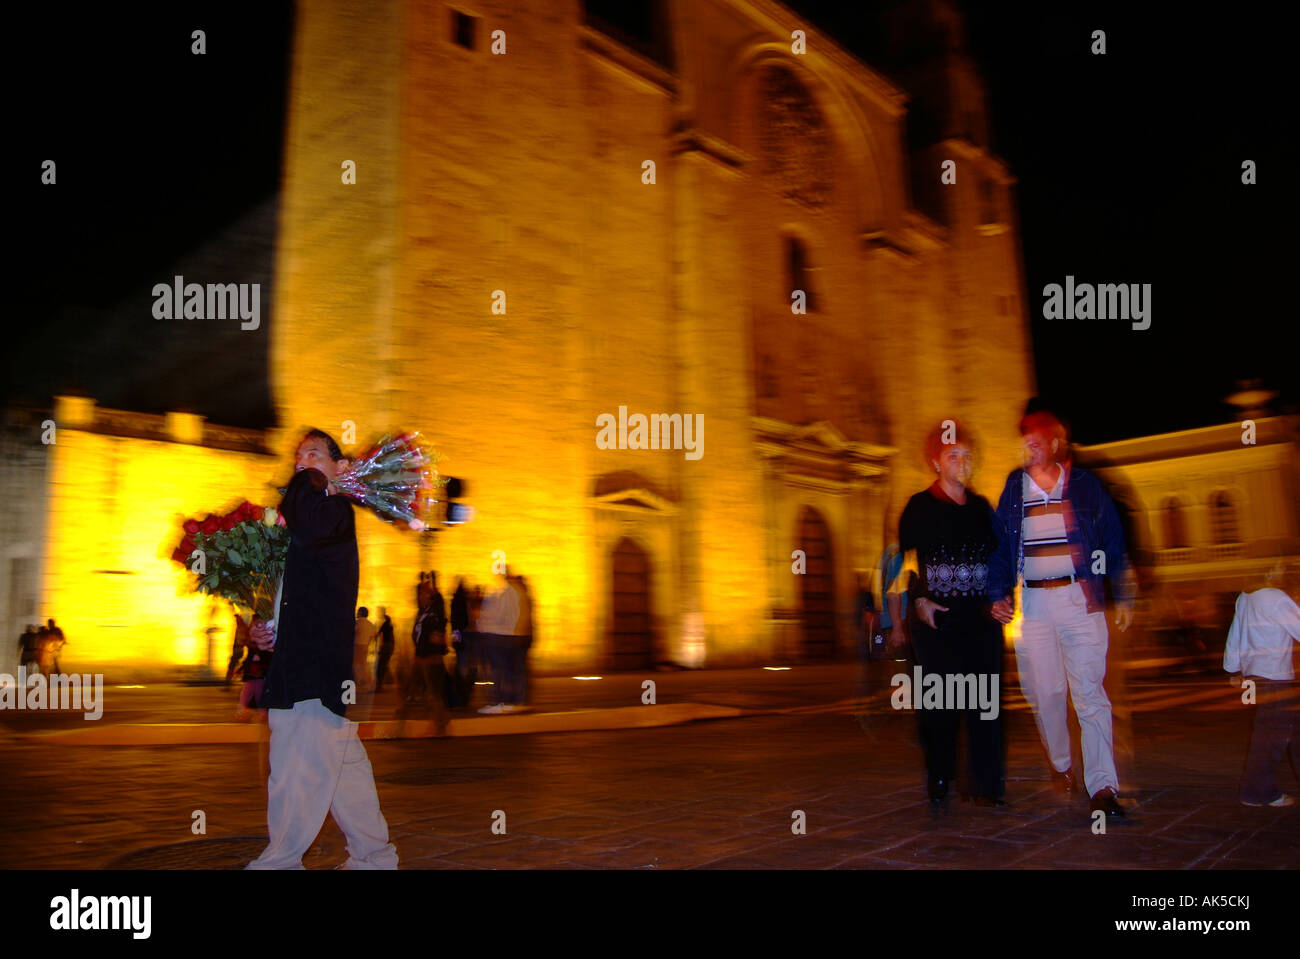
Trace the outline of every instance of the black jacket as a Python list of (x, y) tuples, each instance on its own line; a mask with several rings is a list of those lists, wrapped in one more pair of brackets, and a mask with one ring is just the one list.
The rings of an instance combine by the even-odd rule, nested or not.
[(276, 644), (266, 687), (266, 706), (290, 710), (296, 702), (319, 698), (325, 707), (340, 716), (345, 716), (344, 683), (353, 679), (352, 670), (355, 614), (359, 579), (359, 561), (352, 502), (342, 495), (325, 495), (326, 478), (318, 470), (308, 469), (295, 474), (279, 507), (291, 535), (280, 604), (276, 618)]
[(420, 613), (413, 631), (416, 656), (423, 658), (435, 655), (445, 655), (447, 651), (445, 643), (446, 615), (443, 596), (435, 589), (428, 604)]
[(468, 593), (462, 586), (458, 586), (453, 595), (450, 606), (450, 626), (453, 631), (467, 632), (469, 627)]

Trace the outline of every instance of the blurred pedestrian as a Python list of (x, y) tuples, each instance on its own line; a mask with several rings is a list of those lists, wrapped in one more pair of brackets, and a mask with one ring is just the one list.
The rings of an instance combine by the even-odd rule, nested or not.
[(40, 633), (37, 626), (33, 624), (29, 624), (19, 638), (18, 647), (20, 654), (20, 667), (26, 667), (29, 674), (40, 671)]
[(250, 721), (265, 712), (265, 683), (271, 664), (273, 655), (270, 651), (262, 649), (248, 641), (251, 631), (251, 625), (244, 625), (244, 634), (247, 651), (242, 664), (242, 684), (236, 716), (239, 721)]
[(489, 664), (493, 685), (492, 702), (479, 709), (479, 713), (505, 713), (514, 711), (510, 699), (513, 694), (512, 669), (515, 657), (515, 629), (519, 619), (519, 594), (510, 581), (508, 569), (503, 568), (498, 577), (497, 589), (484, 599), (478, 621), (479, 640)]
[(1103, 811), (1109, 820), (1126, 816), (1118, 800), (1119, 785), (1114, 755), (1112, 705), (1104, 689), (1108, 641), (1103, 581), (1109, 576), (1117, 599), (1116, 625), (1124, 632), (1131, 623), (1134, 589), (1122, 528), (1113, 500), (1093, 473), (1070, 465), (1067, 432), (1058, 416), (1031, 403), (1020, 423), (1026, 465), (1009, 474), (996, 512), (998, 547), (988, 569), (994, 616), (1007, 624), (1014, 619), (1013, 590), (1022, 583), (1022, 631), (1015, 648), (1022, 691), (1033, 710), (1040, 737), (1048, 753), (1057, 790), (1068, 797), (1075, 792), (1067, 712), (1067, 687), (1080, 726), (1086, 787), (1091, 811)]
[(510, 645), (511, 650), (508, 695), (506, 702), (512, 712), (526, 711), (528, 707), (528, 657), (533, 641), (532, 597), (526, 578), (521, 575), (512, 575), (508, 580), (515, 592), (518, 609), (518, 614)]
[(857, 629), (858, 650), (860, 662), (865, 665), (869, 660), (883, 657), (884, 645), (880, 617), (876, 610), (873, 592), (864, 574), (859, 573), (855, 620)]
[[(954, 421), (946, 421), (928, 437), (924, 454), (936, 477), (930, 487), (912, 496), (900, 516), (898, 541), (905, 565), (892, 587), (899, 593), (906, 589), (912, 600), (912, 646), (923, 682), (912, 687), (912, 706), (916, 710), (925, 758), (931, 807), (936, 813), (945, 810), (957, 766), (958, 731), (964, 714), (968, 755), (968, 778), (961, 797), (981, 806), (1004, 807), (1000, 695), (1001, 683), (1002, 629), (992, 615), (988, 589), (988, 562), (997, 544), (992, 506), (968, 486), (974, 467), (974, 443), (969, 433)], [(939, 708), (919, 707), (926, 675), (939, 676), (944, 691), (964, 689), (963, 702), (944, 701)], [(983, 702), (977, 693), (988, 690), (992, 697)]]
[(361, 606), (357, 611), (357, 617), (354, 625), (353, 644), (353, 676), (358, 692), (368, 691), (373, 687), (367, 667), (370, 649), (376, 635), (376, 628), (368, 619), (369, 609)]
[(896, 541), (887, 546), (882, 555), (880, 568), (881, 578), (880, 616), (886, 655), (894, 658), (907, 657), (908, 638), (907, 634), (909, 599), (906, 589), (899, 591), (892, 589), (902, 571), (904, 558)]
[(346, 719), (347, 691), (352, 680), (352, 660), (359, 577), (359, 560), (352, 502), (344, 495), (333, 495), (332, 478), (350, 465), (333, 438), (314, 429), (298, 444), (294, 473), (279, 508), (291, 536), (273, 622), (254, 621), (249, 642), (274, 653), (265, 688), (271, 733), (267, 818), (270, 843), (248, 869), (303, 869), (302, 857), (319, 833), (327, 815), (332, 815), (345, 837), (349, 857), (343, 869), (397, 869), (398, 857), (380, 807), (373, 772), (355, 723)]
[(1254, 681), (1256, 691), (1252, 732), (1239, 797), (1244, 806), (1292, 807), (1297, 800), (1280, 789), (1275, 773), (1290, 745), (1294, 757), (1293, 733), (1300, 696), (1300, 686), (1295, 679), (1293, 640), (1300, 643), (1300, 608), (1285, 589), (1290, 584), (1287, 572), (1279, 561), (1265, 575), (1261, 589), (1241, 594), (1236, 601), (1235, 614), (1227, 637), (1223, 665), (1225, 671)]
[(250, 624), (246, 622), (236, 613), (231, 655), (229, 659), (225, 682), (227, 686), (231, 683), (238, 667), (246, 655)]
[(473, 655), (469, 615), (469, 595), (463, 576), (458, 581), (450, 603), (451, 645), (455, 655), (454, 669), (450, 674), (448, 705), (454, 709), (470, 704), (476, 670)]
[[(856, 685), (855, 698), (865, 700), (869, 693), (869, 679), (868, 670), (870, 661), (878, 655), (883, 656), (883, 639), (871, 589), (866, 584), (863, 577), (859, 574), (859, 587), (856, 602), (856, 642), (858, 657), (858, 679)], [(877, 651), (877, 643), (881, 647)]]
[(388, 666), (395, 648), (395, 641), (393, 624), (387, 613), (386, 607), (380, 606), (377, 613), (381, 618), (378, 628), (378, 645), (375, 678), (375, 693), (382, 692), (384, 679), (388, 672)]
[(63, 648), (67, 643), (63, 630), (57, 626), (54, 619), (50, 618), (47, 622), (47, 639), (50, 649), (50, 659), (54, 674), (61, 674), (60, 656)]
[(40, 627), (37, 634), (37, 641), (38, 662), (40, 671), (43, 675), (50, 676), (54, 671), (53, 663), (54, 657), (53, 643), (55, 638), (49, 626), (45, 625)]
[(446, 616), (444, 599), (436, 586), (436, 578), (430, 578), (425, 607), (419, 611), (412, 632), (414, 656), (403, 703), (399, 706), (398, 717), (405, 717), (412, 705), (428, 705), (432, 707), (438, 735), (442, 735), (447, 724), (446, 676), (442, 657), (446, 654)]

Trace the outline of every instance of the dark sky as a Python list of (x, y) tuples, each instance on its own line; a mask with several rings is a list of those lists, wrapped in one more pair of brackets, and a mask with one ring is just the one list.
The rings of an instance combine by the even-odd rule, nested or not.
[[(7, 150), (19, 225), (20, 326), (16, 368), (5, 378), (6, 396), (44, 402), (57, 391), (82, 391), (107, 406), (150, 412), (189, 408), (225, 425), (268, 426), (275, 418), (267, 380), (267, 331), (273, 274), (274, 222), (281, 158), (292, 4), (281, 0), (240, 3), (187, 3), (77, 6), (34, 4), (16, 8), (11, 40), (25, 49), (25, 82), (12, 84), (21, 146)], [(261, 283), (261, 329), (241, 332), (238, 321), (154, 320), (152, 287), (178, 273), (195, 282)], [(48, 158), (57, 161), (57, 186), (40, 184), (41, 163)], [(193, 30), (205, 30), (207, 53), (191, 53)]]
[[(1014, 172), (1031, 312), (1041, 314), (1043, 286), (1072, 274), (1079, 282), (1152, 283), (1153, 326), (1137, 332), (1121, 322), (1032, 322), (1040, 391), (1072, 419), (1077, 440), (1087, 443), (1227, 421), (1232, 412), (1220, 402), (1239, 378), (1261, 377), (1295, 406), (1295, 309), (1284, 286), (1291, 276), (1296, 212), (1296, 129), (1286, 74), (1288, 34), (1273, 23), (1272, 8), (1242, 3), (1209, 18), (1173, 19), (1182, 8), (1122, 3), (964, 3), (973, 53), (987, 80), (994, 147)], [(5, 398), (46, 402), (55, 391), (81, 389), (108, 405), (151, 411), (189, 407), (229, 425), (264, 426), (273, 420), (266, 359), (291, 5), (282, 0), (251, 5), (201, 3), (100, 7), (98, 14), (41, 4), (22, 7), (9, 34), (26, 52), (10, 83), (20, 135), (8, 152), (18, 247), (18, 343), (5, 378)], [(263, 330), (240, 333), (237, 322), (153, 321), (151, 286), (187, 269), (227, 282), (262, 282)], [(891, 3), (791, 3), (873, 66), (890, 71), (880, 13)], [(58, 187), (39, 185), (40, 162), (58, 161)], [(1258, 162), (1259, 185), (1240, 185), (1243, 159)], [(1108, 54), (1091, 56), (1089, 34), (1106, 29)], [(190, 54), (190, 32), (207, 30), (207, 55)]]
[[(1006, 160), (1015, 177), (1039, 391), (1071, 419), (1076, 441), (1090, 443), (1230, 421), (1234, 410), (1221, 402), (1241, 378), (1260, 378), (1282, 392), (1278, 406), (1299, 404), (1294, 368), (1297, 311), (1286, 290), (1296, 247), (1296, 141), (1292, 38), (1276, 24), (1274, 6), (1237, 3), (1213, 16), (1178, 16), (1190, 8), (1164, 4), (1001, 0), (963, 3), (971, 51), (986, 79), (994, 151)], [(1152, 326), (1139, 332), (1120, 322), (1042, 320), (1043, 286), (1063, 282), (1067, 274), (1083, 283), (1152, 283)], [(793, 3), (871, 65), (890, 61), (878, 15), (891, 4), (814, 3)], [(1241, 185), (1241, 162), (1257, 161), (1259, 184)], [(1106, 31), (1107, 55), (1089, 53), (1094, 29)]]

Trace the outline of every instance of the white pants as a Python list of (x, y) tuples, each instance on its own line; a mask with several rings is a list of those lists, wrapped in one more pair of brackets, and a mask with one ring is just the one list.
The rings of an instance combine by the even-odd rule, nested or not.
[(1105, 676), (1108, 634), (1104, 610), (1088, 614), (1082, 585), (1075, 583), (1067, 587), (1022, 589), (1023, 618), (1020, 637), (1015, 648), (1022, 690), (1034, 713), (1040, 735), (1055, 770), (1066, 771), (1072, 763), (1067, 718), (1067, 686), (1080, 725), (1085, 776), (1084, 783), (1089, 797), (1108, 786), (1118, 792), (1118, 780), (1114, 759), (1111, 705), (1103, 686)]
[(344, 869), (397, 869), (398, 858), (395, 847), (388, 841), (388, 827), (380, 809), (372, 769), (359, 737), (357, 724), (326, 709), (319, 699), (297, 702), (292, 709), (270, 709), (267, 716), (271, 733), (267, 815), (270, 844), (246, 869), (303, 869), (302, 858), (320, 831), (327, 814), (331, 814), (347, 839), (348, 858)]

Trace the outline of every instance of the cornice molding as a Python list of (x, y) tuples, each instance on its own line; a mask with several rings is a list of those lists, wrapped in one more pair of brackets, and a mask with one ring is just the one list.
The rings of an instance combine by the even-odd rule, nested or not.
[(595, 28), (585, 24), (578, 24), (578, 38), (580, 47), (596, 61), (611, 71), (644, 91), (675, 97), (677, 89), (677, 79), (675, 74), (642, 55), (632, 50)]

